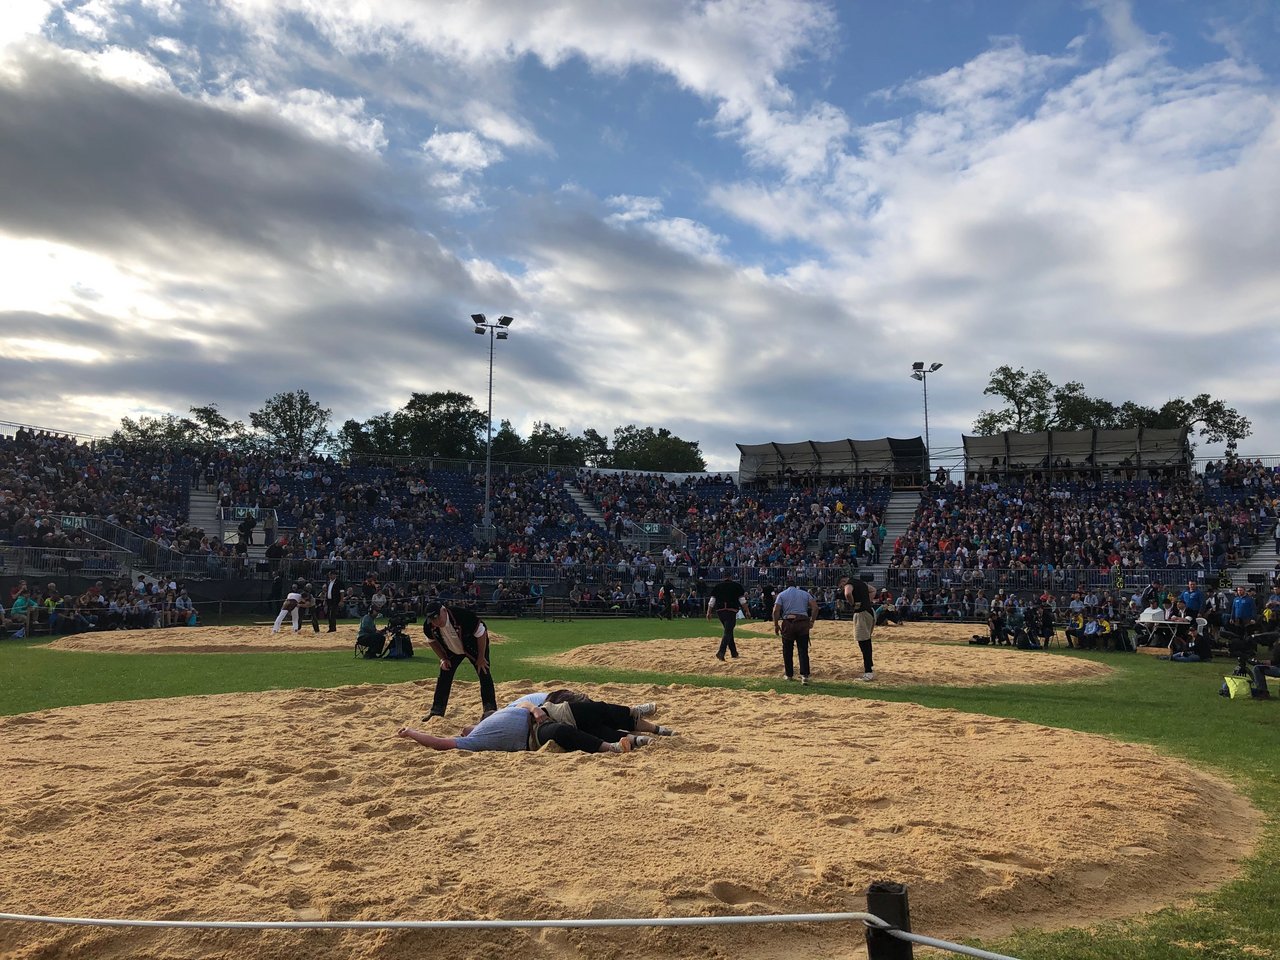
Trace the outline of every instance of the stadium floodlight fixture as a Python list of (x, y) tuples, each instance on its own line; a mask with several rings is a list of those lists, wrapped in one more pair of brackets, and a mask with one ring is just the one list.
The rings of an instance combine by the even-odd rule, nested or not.
[(930, 449), (928, 397), (927, 390), (927, 377), (941, 368), (943, 364), (939, 362), (934, 362), (927, 366), (923, 361), (912, 362), (911, 378), (922, 383), (923, 394), (924, 420), (925, 468), (926, 475), (929, 469), (929, 453)]
[(514, 321), (511, 316), (501, 315), (496, 322), (489, 322), (483, 313), (471, 314), (471, 320), (475, 325), (474, 332), (479, 335), (483, 335), (487, 332), (490, 336), (489, 355), (485, 472), (485, 481), (483, 515), (483, 526), (488, 536), (492, 537), (492, 447), (493, 431), (492, 427), (493, 395), (494, 340), (509, 340), (509, 328)]

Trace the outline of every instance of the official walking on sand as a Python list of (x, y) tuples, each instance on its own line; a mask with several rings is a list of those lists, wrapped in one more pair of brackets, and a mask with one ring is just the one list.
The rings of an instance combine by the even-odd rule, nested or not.
[(808, 591), (794, 584), (794, 577), (789, 577), (790, 584), (776, 597), (772, 612), (775, 634), (781, 637), (785, 680), (795, 680), (793, 651), (798, 652), (800, 683), (808, 684), (810, 673), (809, 644), (810, 632), (818, 613), (817, 601)]
[(723, 631), (721, 643), (716, 655), (717, 659), (724, 661), (727, 653), (736, 660), (739, 656), (734, 637), (734, 631), (739, 611), (747, 613), (746, 592), (745, 587), (733, 578), (727, 568), (723, 574), (721, 581), (711, 588), (706, 617), (710, 620), (714, 610), (722, 625)]

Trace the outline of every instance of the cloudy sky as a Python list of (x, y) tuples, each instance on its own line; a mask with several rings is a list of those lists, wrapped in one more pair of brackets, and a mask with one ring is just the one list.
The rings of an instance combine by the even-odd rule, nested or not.
[(497, 345), (493, 412), (526, 433), (537, 419), (572, 429), (654, 424), (699, 441), (712, 467), (736, 468), (736, 442), (921, 435), (924, 414), (912, 360), (946, 364), (928, 383), (933, 447), (954, 447), (982, 408), (988, 372), (1003, 362), (1082, 382), (1095, 395), (1152, 404), (1209, 391), (1255, 421), (1245, 452), (1280, 454), (1280, 6), (1272, 0), (865, 0), (831, 3), (814, 0), (520, 0), (3, 0), (0, 28), (0, 419), (101, 434), (130, 417), (212, 402), (239, 419), (275, 392), (304, 387), (341, 421), (399, 408), (413, 391), (462, 390), (485, 404), (488, 351), (466, 318), (473, 312), (517, 317), (510, 340)]

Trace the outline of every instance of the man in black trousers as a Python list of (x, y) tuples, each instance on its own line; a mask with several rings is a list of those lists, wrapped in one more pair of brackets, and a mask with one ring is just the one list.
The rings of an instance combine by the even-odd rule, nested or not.
[(861, 679), (868, 681), (875, 680), (873, 657), (872, 635), (875, 624), (874, 608), (867, 582), (860, 577), (854, 578), (846, 576), (840, 578), (841, 592), (852, 614), (855, 636), (863, 658), (864, 672)]
[(486, 625), (474, 611), (462, 607), (448, 606), (434, 600), (425, 607), (423, 631), (430, 646), (440, 660), (440, 670), (429, 714), (424, 720), (435, 716), (444, 717), (447, 707), (454, 676), (459, 665), (465, 660), (469, 661), (475, 670), (479, 681), (484, 717), (496, 711), (496, 694), (488, 657), (489, 651), (489, 638)]
[(726, 568), (720, 582), (711, 588), (706, 616), (709, 621), (714, 610), (722, 625), (723, 631), (721, 643), (716, 655), (717, 659), (724, 661), (727, 653), (735, 659), (739, 656), (734, 637), (734, 631), (739, 610), (747, 611), (746, 591), (743, 585), (732, 578), (730, 571)]
[(332, 568), (328, 573), (328, 579), (322, 590), (322, 598), (328, 619), (328, 632), (336, 632), (337, 626), (337, 620), (344, 597), (345, 585), (339, 576), (338, 570)]

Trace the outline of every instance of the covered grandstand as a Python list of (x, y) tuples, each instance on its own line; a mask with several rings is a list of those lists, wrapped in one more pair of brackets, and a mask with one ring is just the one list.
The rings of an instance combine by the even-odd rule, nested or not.
[(895, 486), (920, 486), (926, 481), (928, 468), (927, 452), (922, 437), (907, 439), (885, 438), (872, 440), (803, 441), (786, 443), (736, 444), (740, 452), (739, 479), (740, 485), (783, 483), (799, 475), (845, 482), (860, 479), (888, 482)]
[(972, 480), (990, 474), (1056, 472), (1101, 472), (1104, 477), (1132, 474), (1138, 476), (1150, 471), (1189, 470), (1192, 460), (1188, 427), (1168, 429), (1144, 428), (1116, 430), (1046, 431), (1030, 433), (1006, 432), (988, 436), (963, 436), (966, 477)]

